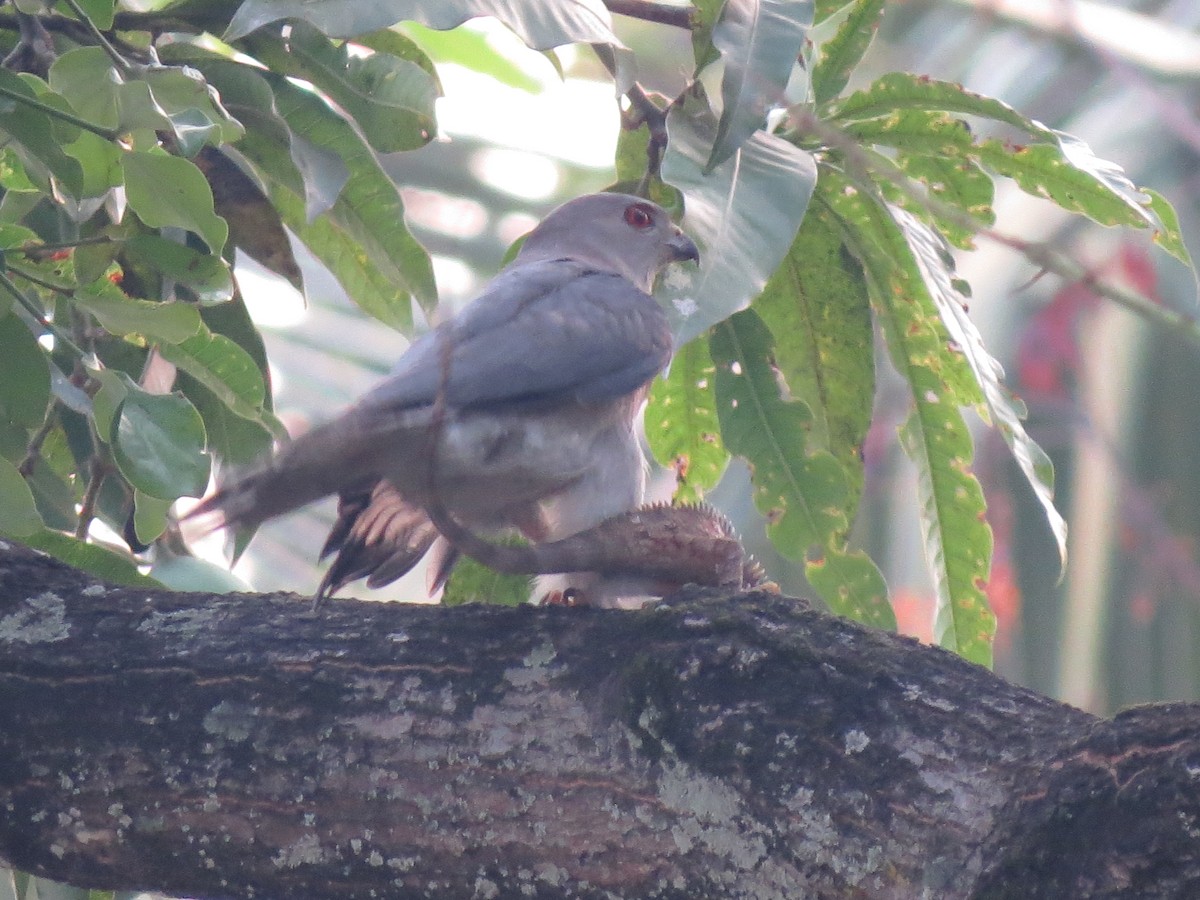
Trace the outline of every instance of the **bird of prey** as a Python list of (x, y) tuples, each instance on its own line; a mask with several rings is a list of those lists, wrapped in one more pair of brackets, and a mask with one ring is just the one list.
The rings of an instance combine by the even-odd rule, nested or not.
[[(337, 554), (317, 592), (318, 601), (359, 577), (375, 588), (398, 578), (434, 547), (431, 592), (441, 585), (456, 555), (424, 511), (432, 503), (471, 531), (516, 529), (534, 542), (558, 540), (641, 504), (646, 474), (636, 426), (650, 381), (669, 363), (673, 341), (667, 319), (650, 292), (657, 274), (671, 262), (699, 259), (697, 247), (658, 205), (632, 195), (604, 193), (576, 198), (557, 208), (527, 235), (516, 258), (465, 309), (412, 343), (385, 380), (336, 418), (296, 438), (259, 469), (210, 496), (193, 514), (219, 513), (225, 525), (255, 525), (332, 493), (339, 496), (338, 518), (321, 555)], [(567, 575), (542, 579), (534, 597), (583, 587)]]

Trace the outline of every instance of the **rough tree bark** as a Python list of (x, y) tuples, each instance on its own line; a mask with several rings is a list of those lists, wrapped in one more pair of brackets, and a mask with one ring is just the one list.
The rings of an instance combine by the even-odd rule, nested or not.
[(657, 608), (638, 612), (551, 608), (444, 608), (338, 601), (313, 618), (307, 600), (277, 595), (209, 596), (112, 587), (14, 544), (0, 545), (0, 859), (17, 868), (91, 887), (155, 889), (192, 897), (865, 897), (1200, 897), (1200, 710), (1190, 705), (1146, 707), (1105, 722), (1010, 684), (947, 653), (814, 612), (797, 601), (764, 593), (683, 592)]

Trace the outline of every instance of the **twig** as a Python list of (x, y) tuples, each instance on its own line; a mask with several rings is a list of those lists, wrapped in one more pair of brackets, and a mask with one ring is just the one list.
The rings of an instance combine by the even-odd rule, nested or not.
[(10, 293), (34, 320), (51, 334), (81, 360), (87, 355), (65, 332), (50, 321), (44, 315), (5, 274), (0, 273), (0, 286)]
[(43, 422), (28, 442), (25, 454), (18, 466), (18, 472), (26, 479), (32, 475), (44, 443), (46, 439), (58, 421), (58, 412), (59, 404), (57, 398), (52, 396), (49, 401)]
[(101, 458), (99, 449), (100, 445), (93, 433), (93, 440), (95, 447), (88, 466), (88, 482), (80, 504), (75, 534), (76, 539), (81, 541), (86, 540), (91, 522), (96, 518), (96, 509), (99, 495), (104, 479), (112, 472), (111, 468), (105, 460)]
[(116, 140), (120, 132), (96, 124), (73, 114), (49, 105), (34, 98), (0, 85), (0, 96), (6, 97), (31, 108), (90, 132), (110, 141)]
[(683, 6), (646, 0), (604, 0), (604, 4), (610, 12), (655, 23), (669, 25), (690, 30), (695, 24), (695, 7)]
[(64, 0), (91, 35), (94, 40), (98, 43), (118, 68), (123, 72), (128, 72), (131, 68), (130, 64), (113, 46), (81, 7), (77, 0)]

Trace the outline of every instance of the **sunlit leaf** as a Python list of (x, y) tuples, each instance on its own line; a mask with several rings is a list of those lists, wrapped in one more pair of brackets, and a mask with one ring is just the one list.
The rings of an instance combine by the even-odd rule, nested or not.
[(249, 354), (228, 337), (212, 333), (205, 327), (198, 334), (178, 344), (163, 344), (158, 349), (165, 359), (190, 375), (211, 391), (232, 411), (241, 417), (269, 425), (274, 419), (264, 412), (265, 387), (259, 368)]
[[(501, 84), (531, 93), (541, 90), (541, 82), (530, 74), (518, 63), (504, 54), (491, 37), (483, 31), (469, 26), (439, 31), (411, 22), (406, 22), (401, 27), (405, 33), (413, 38), (419, 47), (439, 63), (453, 63), (488, 76)], [(374, 35), (368, 35), (358, 40), (375, 49)], [(397, 34), (393, 30), (374, 34)]]
[(167, 515), (173, 501), (155, 498), (135, 489), (134, 494), (134, 516), (133, 520), (135, 536), (144, 544), (150, 544), (162, 534), (166, 527), (167, 521)]
[(809, 452), (806, 437), (812, 415), (805, 404), (782, 397), (772, 361), (772, 335), (752, 309), (734, 315), (713, 329), (709, 344), (716, 371), (717, 410), (724, 442), (729, 451), (745, 459), (752, 469), (755, 505), (768, 518), (768, 535), (780, 552), (792, 559), (802, 560), (812, 544), (824, 544), (830, 536), (845, 529), (846, 480), (840, 466), (827, 451)]
[[(954, 156), (933, 156), (899, 153), (896, 161), (905, 174), (924, 183), (932, 196), (969, 216), (984, 226), (992, 225), (996, 219), (993, 207), (995, 182), (973, 159)], [(910, 204), (905, 197), (897, 197), (897, 202), (904, 202), (905, 208), (914, 213), (924, 212), (935, 222), (940, 232), (955, 246), (961, 249), (974, 249), (976, 230), (966, 225), (959, 219), (943, 215), (937, 210), (931, 210), (924, 204)]]
[(707, 338), (701, 337), (693, 340), (676, 353), (666, 376), (653, 382), (644, 420), (647, 442), (656, 459), (663, 465), (675, 469), (678, 478), (675, 499), (681, 501), (697, 501), (719, 481), (730, 457), (722, 442), (717, 414), (715, 380), (716, 368), (709, 353)]
[(973, 137), (966, 122), (943, 112), (914, 109), (900, 109), (888, 115), (849, 122), (844, 125), (845, 132), (859, 142), (865, 144), (878, 144), (913, 153), (966, 156), (973, 147)]
[(145, 224), (153, 228), (178, 227), (191, 231), (204, 240), (213, 254), (221, 253), (227, 236), (227, 224), (214, 212), (212, 193), (202, 173), (188, 160), (158, 152), (129, 151), (123, 157), (127, 200), (130, 207)]
[(1148, 206), (1160, 223), (1154, 234), (1154, 241), (1168, 253), (1188, 266), (1194, 268), (1192, 259), (1183, 240), (1177, 213), (1166, 198), (1152, 189), (1142, 187), (1138, 189), (1149, 198)]
[(416, 63), (379, 52), (365, 56), (351, 54), (346, 45), (336, 46), (317, 29), (302, 21), (292, 24), (285, 39), (263, 33), (247, 40), (252, 53), (276, 72), (306, 79), (329, 96), (352, 117), (372, 147), (384, 153), (415, 149), (427, 143), (435, 134), (434, 102), (438, 94), (435, 80)]
[(441, 599), (442, 604), (453, 606), (469, 603), (485, 603), (517, 607), (530, 599), (531, 578), (521, 575), (510, 575), (499, 573), (468, 557), (464, 557), (458, 561), (447, 583)]
[(683, 227), (701, 247), (700, 269), (679, 267), (669, 275), (659, 292), (668, 299), (677, 345), (681, 346), (738, 310), (745, 308), (759, 293), (790, 248), (804, 214), (817, 174), (811, 155), (764, 131), (755, 134), (709, 176), (702, 173), (716, 133), (716, 125), (704, 101), (693, 96), (685, 105), (674, 107), (668, 118), (669, 145), (662, 164), (663, 179), (684, 192), (686, 210)]
[(786, 105), (784, 91), (799, 57), (807, 30), (812, 23), (813, 11), (812, 0), (727, 0), (712, 33), (712, 44), (721, 54), (726, 66), (722, 83), (722, 112), (704, 169), (706, 173), (723, 163), (757, 130), (765, 125), (770, 109)]

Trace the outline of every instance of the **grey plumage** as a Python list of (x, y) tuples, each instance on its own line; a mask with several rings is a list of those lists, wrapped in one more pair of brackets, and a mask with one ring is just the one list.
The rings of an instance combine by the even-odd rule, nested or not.
[(698, 258), (695, 246), (656, 205), (628, 195), (603, 194), (577, 198), (554, 211), (527, 237), (517, 258), (462, 312), (413, 343), (388, 378), (334, 420), (297, 438), (262, 468), (205, 501), (198, 513), (219, 512), (226, 523), (256, 524), (329, 494), (339, 494), (339, 518), (323, 551), (337, 556), (318, 592), (321, 597), (362, 576), (374, 587), (403, 575), (430, 547), (439, 547), (444, 571), (453, 558), (422, 510), (432, 497), (465, 526), (482, 530), (516, 527), (533, 540), (558, 539), (641, 503), (644, 475), (634, 430), (647, 385), (670, 359), (671, 337), (666, 318), (649, 293), (658, 270), (671, 261)]

